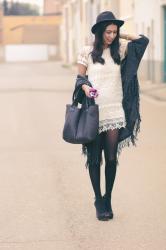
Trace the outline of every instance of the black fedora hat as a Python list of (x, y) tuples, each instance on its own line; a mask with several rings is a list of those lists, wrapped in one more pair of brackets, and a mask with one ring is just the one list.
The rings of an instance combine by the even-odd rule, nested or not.
[(91, 29), (92, 33), (95, 34), (98, 27), (102, 22), (108, 21), (112, 21), (112, 23), (113, 23), (119, 26), (119, 27), (123, 25), (124, 23), (124, 21), (122, 20), (118, 20), (111, 11), (105, 11), (103, 12), (98, 15), (96, 20), (96, 24), (93, 25)]

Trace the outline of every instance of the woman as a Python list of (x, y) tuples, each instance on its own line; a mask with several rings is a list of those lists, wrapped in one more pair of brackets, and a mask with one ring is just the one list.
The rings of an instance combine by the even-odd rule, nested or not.
[[(124, 143), (124, 139), (129, 139), (134, 143), (135, 136), (133, 131), (137, 132), (139, 128), (140, 117), (139, 116), (139, 107), (138, 103), (139, 99), (138, 90), (138, 82), (136, 77), (132, 80), (133, 84), (131, 88), (127, 88), (127, 81), (125, 82), (124, 77), (126, 80), (126, 59), (128, 55), (129, 39), (132, 44), (133, 41), (145, 41), (134, 46), (134, 51), (130, 45), (131, 54), (129, 58), (131, 63), (131, 55), (136, 56), (135, 52), (139, 52), (137, 58), (133, 71), (137, 69), (142, 56), (148, 43), (148, 39), (144, 36), (137, 36), (120, 34), (120, 28), (124, 23), (124, 21), (116, 19), (113, 13), (109, 11), (106, 11), (99, 14), (96, 21), (91, 30), (95, 37), (93, 46), (85, 46), (78, 55), (78, 76), (77, 78), (75, 92), (79, 93), (76, 97), (80, 96), (80, 90), (82, 91), (81, 96), (85, 95), (90, 98), (95, 98), (95, 102), (99, 105), (99, 134), (94, 142), (84, 146), (84, 151), (87, 155), (87, 164), (91, 181), (95, 196), (95, 200), (94, 204), (96, 209), (96, 215), (99, 220), (106, 220), (114, 218), (111, 203), (111, 196), (117, 169), (117, 155), (120, 142)], [(137, 119), (130, 119), (130, 111), (125, 104), (129, 94), (127, 94), (127, 98), (125, 98), (127, 91), (131, 91), (134, 85), (136, 95), (131, 95), (130, 102), (131, 107), (136, 107)], [(102, 151), (104, 151), (105, 163), (105, 193), (102, 197), (100, 185), (100, 167), (102, 160)], [(127, 131), (131, 132), (122, 139), (121, 132)], [(131, 65), (130, 70), (127, 76), (129, 79), (132, 72), (132, 67)], [(92, 87), (88, 86), (88, 82), (92, 83)], [(137, 99), (133, 99), (133, 96), (137, 96)], [(86, 75), (88, 75), (88, 80), (86, 81)], [(130, 120), (134, 120), (134, 123), (130, 122)], [(133, 105), (135, 100), (136, 105)]]

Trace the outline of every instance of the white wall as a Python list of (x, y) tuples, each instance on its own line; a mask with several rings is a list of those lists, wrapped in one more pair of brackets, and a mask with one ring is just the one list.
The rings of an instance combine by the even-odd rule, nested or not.
[(23, 44), (25, 45), (6, 45), (5, 48), (4, 53), (5, 61), (8, 62), (27, 61), (44, 61), (49, 60), (49, 57), (52, 57), (56, 55), (56, 46), (50, 45), (29, 45)]
[[(134, 17), (134, 21), (137, 25), (138, 33), (143, 32), (150, 37), (150, 46), (153, 51), (153, 60), (162, 61), (163, 59), (163, 19), (162, 4), (166, 4), (166, 1), (156, 0), (135, 0)], [(149, 34), (147, 34), (148, 32), (148, 28), (149, 30)]]

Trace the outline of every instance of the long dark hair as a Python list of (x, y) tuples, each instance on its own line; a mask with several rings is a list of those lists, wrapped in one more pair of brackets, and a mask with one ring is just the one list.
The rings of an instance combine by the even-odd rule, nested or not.
[[(103, 48), (103, 34), (105, 30), (108, 25), (113, 24), (113, 22), (107, 21), (106, 22), (102, 22), (99, 26), (95, 34), (95, 39), (93, 45), (93, 49), (91, 53), (92, 58), (93, 62), (93, 63), (98, 62), (102, 64), (105, 64), (105, 60), (102, 58)], [(120, 63), (119, 46), (119, 26), (117, 26), (117, 35), (114, 40), (109, 46), (110, 50), (110, 57), (111, 55), (115, 63), (119, 65)]]

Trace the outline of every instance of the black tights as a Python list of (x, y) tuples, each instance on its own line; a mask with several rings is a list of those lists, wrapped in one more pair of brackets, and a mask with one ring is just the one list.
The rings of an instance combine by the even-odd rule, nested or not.
[[(104, 149), (105, 165), (105, 188), (106, 190), (105, 195), (109, 198), (111, 199), (111, 195), (113, 187), (116, 174), (116, 166), (117, 168), (116, 159), (117, 152), (118, 138), (119, 129), (115, 129), (113, 130), (109, 130), (105, 132), (103, 132), (99, 135), (100, 139), (100, 143), (101, 147), (100, 154), (102, 154), (102, 144)], [(103, 196), (101, 194), (100, 181), (100, 166), (95, 166), (90, 164), (89, 168), (89, 172), (91, 181), (95, 195), (95, 199), (99, 199)]]

